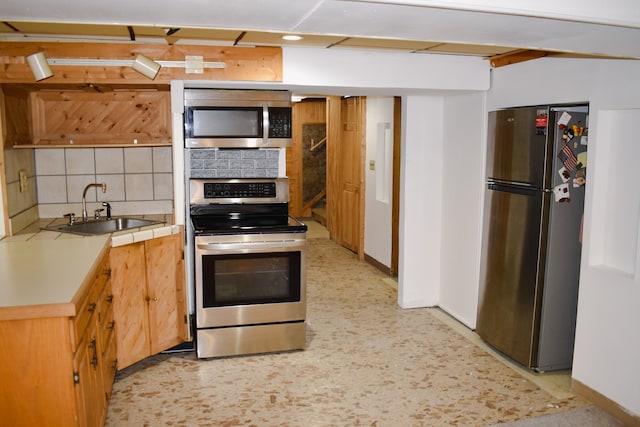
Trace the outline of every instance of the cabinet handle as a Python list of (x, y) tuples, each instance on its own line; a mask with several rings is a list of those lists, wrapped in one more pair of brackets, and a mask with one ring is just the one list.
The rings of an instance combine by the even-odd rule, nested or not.
[(111, 268), (108, 268), (104, 270), (104, 274), (109, 278), (111, 277), (111, 272), (112, 272)]
[(97, 306), (97, 304), (95, 303), (91, 303), (88, 308), (88, 311), (91, 313), (93, 313), (95, 310)]
[(109, 303), (111, 303), (113, 300), (113, 295), (109, 295), (106, 297), (106, 301)]
[(108, 327), (108, 329), (113, 330), (114, 330), (115, 326), (115, 321), (111, 321)]
[(95, 369), (97, 369), (98, 362), (97, 351), (97, 344), (96, 339), (97, 338), (93, 337), (89, 345), (91, 349), (93, 354), (92, 355), (90, 363), (94, 368)]
[(115, 371), (117, 371), (117, 362), (118, 362), (117, 358), (115, 359), (114, 360), (112, 364), (112, 369)]
[(145, 298), (147, 302), (153, 301), (155, 302), (159, 301), (159, 298), (158, 297), (154, 297), (152, 298), (148, 296)]

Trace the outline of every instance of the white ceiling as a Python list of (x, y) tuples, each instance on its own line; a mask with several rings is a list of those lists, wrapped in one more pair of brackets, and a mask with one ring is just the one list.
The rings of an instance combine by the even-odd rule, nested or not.
[[(137, 42), (199, 43), (247, 45), (285, 45), (279, 35), (288, 33), (301, 34), (306, 37), (300, 44), (309, 46), (390, 49), (401, 49), (407, 52), (469, 54), (489, 57), (518, 49), (528, 49), (586, 55), (633, 58), (640, 59), (640, 1), (633, 0), (374, 0), (102, 0), (4, 0), (0, 6), (0, 39), (25, 41), (47, 39), (68, 40), (82, 36), (87, 39), (131, 40), (127, 26), (131, 26)], [(166, 32), (171, 28), (180, 30), (168, 38)], [(61, 26), (52, 23), (75, 24)]]

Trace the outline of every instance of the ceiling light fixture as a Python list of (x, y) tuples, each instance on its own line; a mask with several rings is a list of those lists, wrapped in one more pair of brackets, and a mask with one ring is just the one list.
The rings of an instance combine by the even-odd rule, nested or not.
[(186, 74), (195, 73), (203, 73), (204, 69), (218, 69), (227, 67), (225, 62), (216, 61), (210, 62), (205, 62), (202, 56), (186, 56), (184, 61), (157, 61), (142, 55), (138, 55), (135, 60), (115, 59), (68, 58), (47, 58), (42, 51), (37, 53), (27, 56), (27, 61), (37, 82), (53, 75), (49, 65), (72, 66), (98, 66), (105, 67), (109, 66), (124, 67), (131, 67), (138, 72), (152, 80), (156, 77), (161, 67), (170, 68), (184, 68)]
[(43, 52), (37, 52), (26, 57), (29, 66), (34, 76), (36, 81), (40, 81), (53, 76), (53, 73), (49, 66), (49, 64), (45, 55)]
[(298, 35), (285, 35), (281, 37), (283, 40), (292, 41), (298, 41), (303, 39), (303, 37)]
[(155, 61), (143, 55), (138, 55), (132, 65), (133, 69), (143, 75), (152, 80), (155, 78), (161, 67), (161, 65)]

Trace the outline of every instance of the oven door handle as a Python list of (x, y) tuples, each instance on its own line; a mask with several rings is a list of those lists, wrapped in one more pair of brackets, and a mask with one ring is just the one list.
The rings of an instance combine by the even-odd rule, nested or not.
[(285, 240), (283, 241), (248, 242), (218, 243), (198, 243), (197, 248), (204, 251), (211, 250), (245, 250), (263, 248), (267, 248), (276, 250), (279, 248), (289, 248), (293, 246), (304, 246), (304, 240)]

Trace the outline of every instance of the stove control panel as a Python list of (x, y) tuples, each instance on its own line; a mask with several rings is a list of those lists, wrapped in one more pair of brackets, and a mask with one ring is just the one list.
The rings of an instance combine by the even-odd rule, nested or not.
[(234, 198), (275, 198), (277, 187), (275, 182), (227, 182), (223, 183), (211, 182), (204, 182), (204, 199)]

